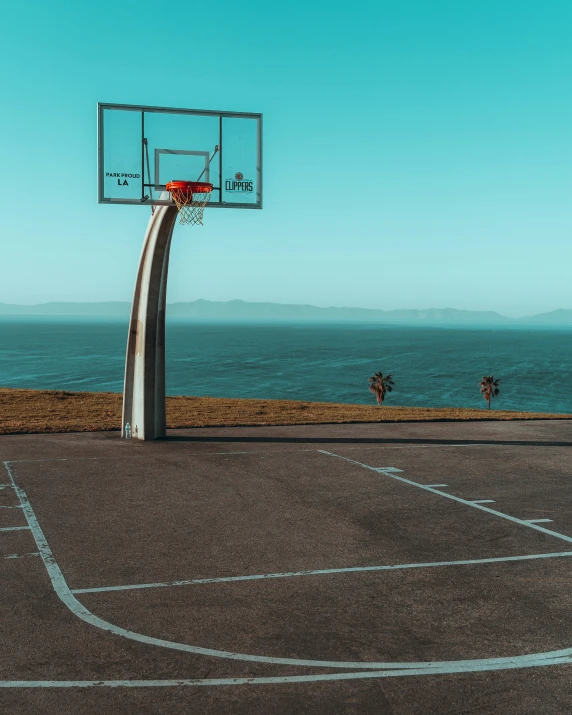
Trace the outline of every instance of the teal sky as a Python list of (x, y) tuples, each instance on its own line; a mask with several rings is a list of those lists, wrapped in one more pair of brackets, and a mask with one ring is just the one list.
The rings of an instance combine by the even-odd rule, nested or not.
[(496, 310), (514, 316), (572, 306), (570, 270), (572, 263), (572, 4), (567, 0), (411, 0), (350, 3), (337, 0), (273, 2), (173, 3), (173, 9), (146, 0), (87, 3), (33, 0), (3, 8), (2, 81), (3, 110), (0, 115), (0, 192), (3, 214), (0, 244), (0, 302), (130, 300), (149, 208), (97, 205), (96, 188), (96, 102), (107, 102), (260, 112), (264, 113), (264, 209), (260, 211), (206, 211), (205, 227), (175, 229), (168, 302), (206, 298), (374, 307), (383, 309), (445, 307)]

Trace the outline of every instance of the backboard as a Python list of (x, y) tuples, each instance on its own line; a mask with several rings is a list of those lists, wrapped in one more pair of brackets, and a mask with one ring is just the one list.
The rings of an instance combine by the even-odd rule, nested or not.
[(211, 111), (99, 103), (98, 108), (98, 189), (99, 203), (145, 205), (168, 205), (173, 204), (164, 186), (171, 181), (199, 181), (212, 183), (214, 187), (208, 207), (262, 209), (262, 114)]

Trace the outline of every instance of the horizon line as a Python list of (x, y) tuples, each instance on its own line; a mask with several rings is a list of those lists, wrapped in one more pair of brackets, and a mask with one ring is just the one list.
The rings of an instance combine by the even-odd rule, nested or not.
[[(239, 298), (227, 300), (213, 300), (201, 298), (191, 300), (170, 302), (168, 306), (190, 305), (200, 303), (223, 305), (240, 303), (249, 306), (273, 306), (298, 309), (303, 308), (308, 308), (318, 311), (362, 311), (368, 313), (378, 313), (391, 314), (407, 312), (416, 313), (439, 312), (444, 311), (462, 314), (481, 314), (494, 316), (510, 322), (516, 322), (546, 316), (550, 316), (556, 313), (572, 313), (572, 309), (560, 308), (538, 313), (529, 313), (516, 317), (507, 316), (495, 310), (489, 309), (484, 310), (446, 307), (416, 308), (371, 308), (367, 307), (335, 305), (319, 306), (308, 303), (284, 303), (269, 301), (249, 301)], [(126, 300), (74, 301), (68, 300), (54, 300), (40, 303), (12, 303), (0, 302), (0, 306), (10, 308), (20, 308), (24, 309), (43, 308), (50, 306), (99, 306), (112, 305), (130, 306), (131, 302)]]

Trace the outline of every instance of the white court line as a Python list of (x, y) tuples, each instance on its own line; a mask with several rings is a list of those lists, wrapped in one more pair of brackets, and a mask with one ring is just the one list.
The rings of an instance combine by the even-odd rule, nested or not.
[[(424, 676), (437, 674), (424, 668), (406, 668), (393, 670), (378, 670), (343, 672), (314, 675), (306, 675), (218, 678), (187, 679), (181, 680), (95, 680), (61, 681), (0, 681), (0, 688), (74, 688), (106, 687), (111, 688), (124, 687), (128, 688), (198, 686), (219, 686), (256, 685), (292, 683), (310, 683), (324, 681), (339, 681), (411, 676)], [(458, 665), (451, 665), (446, 673), (485, 672), (498, 669), (486, 663), (469, 671), (461, 665), (461, 660)], [(504, 669), (518, 669), (524, 667), (516, 663), (507, 663)], [(537, 663), (526, 667), (537, 667), (552, 663)], [(555, 665), (572, 662), (572, 659), (558, 661)]]
[(31, 553), (21, 554), (12, 554), (4, 555), (0, 556), (0, 558), (7, 559), (18, 559), (30, 556), (36, 557), (41, 555), (37, 552), (29, 552)]
[(309, 576), (353, 573), (374, 572), (424, 568), (515, 562), (551, 558), (559, 558), (572, 556), (572, 552), (554, 552), (538, 554), (449, 561), (387, 565), (382, 565), (312, 570), (223, 577), (206, 578), (187, 580), (88, 588), (72, 589), (72, 594), (122, 591), (163, 587), (167, 587), (262, 580)]
[(317, 450), (323, 454), (344, 460), (374, 472), (381, 473), (390, 478), (415, 487), (485, 512), (512, 522), (535, 530), (565, 541), (572, 543), (572, 537), (545, 528), (537, 525), (529, 520), (523, 520), (484, 506), (471, 500), (466, 500), (448, 493), (440, 491), (432, 487), (399, 476), (393, 472), (386, 471), (380, 472), (379, 468), (373, 467), (340, 455), (322, 450)]
[[(10, 462), (3, 462), (19, 499), (55, 592), (60, 599), (72, 613), (85, 622), (104, 631), (141, 643), (172, 649), (178, 651), (233, 660), (294, 666), (352, 669), (353, 673), (328, 674), (305, 676), (304, 682), (335, 679), (348, 679), (364, 677), (388, 677), (406, 675), (439, 674), (547, 666), (572, 662), (572, 647), (553, 651), (508, 657), (447, 661), (411, 662), (387, 662), (331, 661), (273, 657), (224, 651), (165, 640), (130, 631), (100, 618), (84, 607), (72, 593), (53, 555), (25, 492), (17, 485)], [(223, 683), (217, 680), (209, 684), (237, 684), (229, 679)], [(33, 682), (39, 681), (4, 681), (4, 683)], [(130, 681), (110, 681), (124, 684)], [(359, 669), (370, 672), (358, 674)], [(250, 684), (255, 679), (246, 679)], [(261, 683), (270, 681), (261, 678)], [(279, 682), (289, 682), (285, 678)], [(371, 671), (380, 671), (374, 675)]]
[(31, 528), (28, 526), (14, 526), (12, 527), (6, 527), (0, 528), (0, 532), (16, 531), (23, 530), (28, 530)]
[[(31, 459), (9, 460), (3, 463), (13, 464), (18, 463), (28, 463), (55, 461), (84, 461), (101, 459), (98, 457), (69, 457), (67, 458), (49, 458)], [(105, 458), (110, 459), (110, 456)], [(124, 456), (123, 454), (118, 456)], [(142, 456), (141, 454), (136, 456)], [(8, 486), (13, 486), (11, 485), (5, 485)]]
[[(301, 452), (315, 452), (316, 448), (307, 448), (305, 449), (260, 450), (213, 452), (206, 451), (202, 452), (181, 453), (180, 457), (200, 457), (218, 455), (222, 456), (227, 455), (251, 455), (274, 453), (282, 454), (292, 452), (296, 453)], [(57, 458), (27, 459), (15, 460), (5, 460), (8, 464), (31, 463), (36, 463), (52, 461), (59, 461), (114, 460), (120, 457), (124, 458), (126, 454), (118, 454), (111, 456), (89, 457)], [(129, 456), (129, 459), (142, 459), (149, 460), (149, 454), (134, 454)]]

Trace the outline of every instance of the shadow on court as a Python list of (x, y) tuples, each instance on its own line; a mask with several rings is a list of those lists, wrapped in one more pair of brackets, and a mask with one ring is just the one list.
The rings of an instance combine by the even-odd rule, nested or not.
[(564, 441), (501, 440), (447, 439), (425, 439), (419, 438), (415, 439), (377, 438), (358, 438), (354, 437), (348, 438), (323, 437), (319, 438), (303, 437), (250, 437), (238, 436), (234, 437), (218, 436), (184, 435), (176, 435), (170, 434), (162, 441), (171, 442), (188, 442), (245, 443), (262, 444), (266, 443), (277, 444), (281, 443), (290, 444), (334, 444), (397, 445), (401, 444), (408, 445), (494, 445), (538, 447), (572, 447), (572, 442)]

